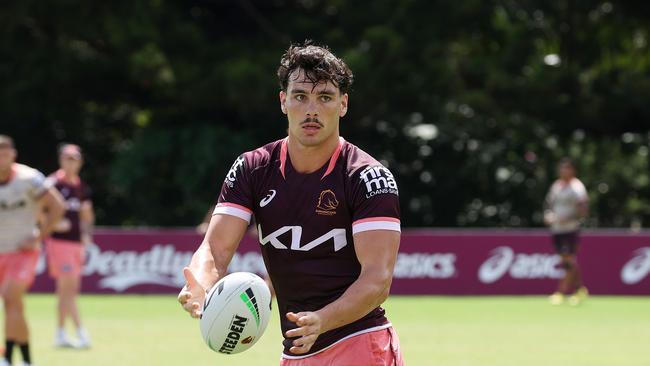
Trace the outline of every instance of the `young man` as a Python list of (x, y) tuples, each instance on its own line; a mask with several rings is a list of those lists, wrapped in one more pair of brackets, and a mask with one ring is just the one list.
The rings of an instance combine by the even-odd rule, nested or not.
[[(48, 263), (50, 276), (55, 279), (58, 302), (57, 312), (58, 316), (58, 326), (55, 336), (55, 347), (66, 347), (89, 348), (91, 344), (89, 335), (81, 323), (76, 300), (80, 291), (82, 270), (84, 259), (85, 245), (93, 241), (91, 232), (94, 221), (94, 214), (89, 187), (79, 178), (79, 172), (83, 164), (82, 152), (79, 146), (72, 144), (63, 144), (59, 150), (59, 161), (60, 169), (50, 176), (55, 186), (65, 200), (66, 206), (65, 217), (57, 223), (51, 237), (47, 242)], [(72, 319), (77, 331), (78, 342), (72, 342), (65, 334), (65, 322), (68, 317)]]
[(397, 186), (392, 174), (368, 154), (339, 137), (339, 119), (346, 114), (348, 107), (348, 90), (354, 77), (345, 63), (325, 48), (307, 44), (289, 48), (282, 58), (278, 72), (281, 88), (279, 96), (281, 109), (288, 119), (288, 137), (244, 154), (236, 160), (226, 178), (205, 238), (185, 272), (187, 283), (178, 296), (180, 303), (194, 317), (198, 317), (207, 291), (225, 272), (253, 214), (257, 222), (262, 253), (276, 293), (284, 338), (284, 348), (281, 365), (403, 365), (398, 338), (380, 306), (388, 296), (400, 239), (399, 203)]
[[(23, 365), (30, 365), (29, 334), (24, 312), (23, 296), (32, 283), (35, 275), (35, 269), (39, 254), (39, 245), (49, 234), (53, 226), (63, 214), (64, 210), (63, 200), (57, 191), (49, 185), (43, 174), (27, 166), (15, 163), (17, 154), (12, 138), (0, 134), (0, 290), (3, 298), (5, 321), (5, 355), (0, 361), (1, 366), (10, 365), (14, 346), (19, 346), (24, 361)], [(42, 218), (40, 230), (36, 227), (38, 218)]]
[(560, 280), (557, 291), (549, 297), (550, 304), (559, 305), (563, 303), (565, 294), (571, 289), (575, 291), (569, 298), (570, 305), (577, 305), (588, 296), (588, 290), (583, 285), (579, 267), (576, 258), (578, 243), (578, 235), (581, 222), (588, 214), (588, 196), (584, 185), (576, 176), (575, 166), (570, 159), (564, 158), (559, 165), (559, 177), (551, 187), (546, 198), (545, 223), (550, 226), (556, 252), (561, 256), (562, 265), (565, 270), (565, 276)]

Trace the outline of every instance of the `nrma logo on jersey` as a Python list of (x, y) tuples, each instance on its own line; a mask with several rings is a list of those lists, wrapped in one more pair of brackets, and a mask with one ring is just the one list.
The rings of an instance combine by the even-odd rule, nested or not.
[(391, 172), (386, 168), (382, 166), (366, 167), (360, 174), (360, 177), (365, 184), (366, 190), (366, 198), (369, 198), (379, 194), (384, 194), (388, 193), (398, 195), (398, 191), (397, 184)]
[(560, 258), (558, 255), (543, 253), (515, 253), (511, 247), (503, 246), (494, 249), (491, 253), (493, 255), (485, 261), (479, 268), (478, 275), (480, 281), (487, 284), (496, 282), (507, 274), (512, 278), (517, 279), (560, 279), (564, 274), (564, 270), (559, 268)]
[(637, 249), (634, 253), (634, 257), (627, 262), (623, 267), (621, 271), (621, 278), (622, 282), (628, 285), (633, 285), (638, 283), (647, 278), (650, 273), (650, 247), (644, 247)]

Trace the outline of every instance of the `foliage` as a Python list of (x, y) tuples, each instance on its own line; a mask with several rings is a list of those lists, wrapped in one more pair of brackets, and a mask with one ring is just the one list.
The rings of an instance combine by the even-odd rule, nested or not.
[(554, 176), (556, 161), (565, 154), (576, 158), (592, 201), (592, 226), (642, 226), (650, 224), (649, 132), (650, 56), (648, 47), (650, 6), (642, 2), (566, 1), (374, 1), (371, 7), (339, 0), (203, 1), (118, 0), (109, 3), (42, 0), (2, 3), (0, 11), (0, 132), (16, 137), (22, 161), (49, 172), (56, 167), (55, 145), (65, 140), (80, 143), (88, 154), (84, 175), (94, 188), (99, 224), (190, 225), (196, 223), (214, 200), (229, 165), (239, 153), (283, 136), (286, 122), (278, 107), (275, 72), (279, 58), (290, 42), (311, 38), (326, 44), (348, 61), (355, 74), (350, 113), (342, 122), (342, 135), (388, 164), (399, 180), (405, 226), (541, 226), (541, 202)]

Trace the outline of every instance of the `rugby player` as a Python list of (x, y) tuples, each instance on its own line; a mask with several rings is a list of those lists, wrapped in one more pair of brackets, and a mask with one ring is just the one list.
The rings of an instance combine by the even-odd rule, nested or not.
[[(57, 323), (58, 327), (55, 334), (55, 347), (66, 347), (89, 348), (91, 344), (90, 338), (87, 331), (82, 325), (76, 300), (80, 291), (82, 271), (84, 260), (85, 246), (92, 241), (92, 226), (94, 222), (94, 212), (89, 187), (80, 179), (79, 172), (83, 164), (82, 152), (78, 145), (70, 144), (64, 144), (59, 149), (59, 170), (50, 175), (54, 185), (63, 197), (66, 203), (65, 217), (57, 223), (51, 236), (47, 241), (48, 264), (50, 276), (55, 279), (58, 302), (57, 309)], [(78, 342), (71, 341), (67, 336), (65, 330), (65, 322), (67, 318), (71, 318), (76, 330)]]
[[(31, 365), (32, 361), (29, 345), (29, 331), (25, 316), (23, 298), (25, 293), (33, 281), (42, 241), (49, 235), (54, 225), (64, 214), (64, 205), (62, 197), (48, 182), (42, 173), (25, 165), (16, 163), (17, 153), (12, 139), (8, 136), (0, 135), (0, 290), (3, 298), (5, 321), (5, 349), (4, 356), (0, 361), (0, 366), (11, 365), (14, 346), (19, 347), (23, 360), (23, 365)], [(36, 224), (41, 218), (40, 229)]]
[(284, 338), (281, 365), (403, 365), (398, 337), (381, 306), (388, 296), (400, 240), (400, 220), (398, 190), (395, 179), (389, 170), (368, 154), (339, 136), (339, 120), (346, 115), (353, 76), (347, 65), (327, 49), (307, 43), (291, 46), (282, 57), (278, 73), (281, 89), (279, 93), (280, 109), (288, 118), (288, 136), (237, 157), (225, 180), (205, 238), (184, 272), (187, 282), (177, 299), (194, 318), (199, 317), (206, 291), (224, 274), (253, 215), (257, 223), (262, 253), (276, 293)]
[(583, 284), (579, 266), (576, 259), (579, 239), (579, 231), (582, 221), (588, 214), (588, 196), (585, 186), (576, 176), (575, 164), (569, 158), (563, 158), (559, 164), (559, 178), (552, 184), (546, 198), (546, 208), (544, 216), (545, 222), (550, 227), (556, 252), (561, 256), (562, 266), (565, 270), (565, 275), (559, 282), (557, 291), (549, 297), (550, 304), (559, 305), (565, 301), (565, 296), (570, 290), (574, 291), (569, 300), (570, 305), (577, 305), (588, 296), (588, 290)]

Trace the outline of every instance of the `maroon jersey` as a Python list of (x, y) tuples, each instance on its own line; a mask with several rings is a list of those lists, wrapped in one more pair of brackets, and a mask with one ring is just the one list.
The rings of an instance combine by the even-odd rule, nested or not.
[(66, 209), (64, 218), (70, 222), (70, 230), (63, 232), (52, 232), (51, 237), (55, 239), (71, 241), (77, 242), (81, 242), (80, 215), (81, 203), (90, 199), (91, 194), (88, 186), (78, 178), (75, 182), (71, 183), (64, 180), (64, 172), (60, 169), (49, 177), (54, 181), (54, 185), (62, 195), (65, 202)]
[[(359, 276), (361, 267), (357, 259), (353, 243), (353, 234), (370, 230), (387, 230), (400, 231), (398, 188), (391, 172), (362, 150), (340, 138), (338, 147), (329, 162), (316, 172), (304, 174), (295, 171), (290, 161), (286, 138), (243, 154), (237, 159), (226, 177), (214, 214), (234, 215), (249, 222), (253, 214), (257, 223), (262, 254), (277, 296), (283, 334), (297, 326), (285, 318), (286, 312), (316, 311), (338, 299)], [(364, 317), (352, 323), (319, 335), (309, 354), (320, 351), (347, 337), (391, 326), (381, 307), (377, 307)], [(284, 357), (295, 358), (289, 351), (293, 339), (284, 339)]]

